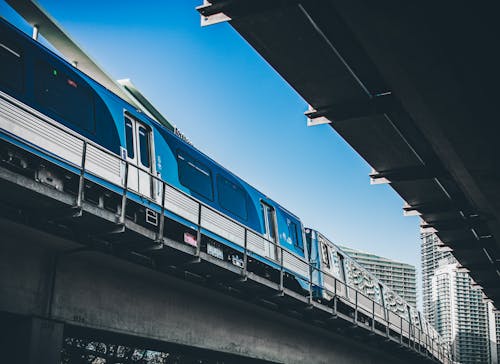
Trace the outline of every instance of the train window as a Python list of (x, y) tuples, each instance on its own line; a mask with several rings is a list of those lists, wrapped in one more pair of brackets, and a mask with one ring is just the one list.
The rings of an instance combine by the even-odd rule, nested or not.
[(3, 86), (12, 91), (21, 93), (23, 91), (24, 77), (23, 56), (20, 47), (3, 39), (0, 42), (0, 79)]
[(135, 155), (134, 151), (134, 147), (133, 136), (134, 134), (132, 121), (128, 118), (125, 118), (125, 126), (126, 142), (127, 154), (128, 158), (133, 159)]
[(46, 108), (63, 118), (67, 122), (87, 131), (94, 133), (95, 129), (94, 104), (91, 90), (74, 76), (69, 76), (60, 70), (46, 62), (40, 61), (36, 64), (35, 75), (35, 94), (36, 100), (41, 106)]
[(330, 268), (330, 259), (327, 245), (323, 243), (321, 243), (321, 254), (322, 262), (325, 266), (326, 268)]
[(265, 235), (270, 241), (275, 242), (276, 240), (275, 216), (275, 212), (274, 208), (263, 202), (262, 201), (261, 205), (265, 227)]
[(221, 207), (239, 217), (245, 220), (247, 219), (247, 207), (246, 202), (245, 193), (240, 187), (223, 177), (219, 175), (217, 177), (217, 186), (219, 203)]
[(289, 220), (287, 220), (289, 232), (289, 235), (294, 245), (300, 249), (303, 250), (303, 246), (302, 242), (299, 238), (298, 232), (297, 225), (296, 223)]
[(333, 250), (332, 255), (332, 260), (333, 272), (334, 276), (338, 278), (342, 278), (341, 271), (341, 261), (339, 256), (337, 252)]
[(144, 127), (140, 126), (139, 127), (138, 131), (139, 135), (139, 143), (140, 159), (141, 163), (144, 167), (149, 168), (150, 166), (150, 152), (148, 132)]
[(213, 200), (213, 191), (211, 173), (207, 167), (191, 158), (186, 154), (178, 152), (178, 166), (179, 180), (182, 185), (188, 188), (192, 191), (208, 199)]
[(268, 208), (267, 211), (267, 218), (269, 225), (269, 237), (272, 241), (276, 241), (276, 232), (274, 218), (274, 209), (270, 208)]
[(346, 270), (345, 265), (346, 265), (344, 256), (340, 254), (338, 254), (340, 260), (341, 276), (342, 281), (346, 282)]

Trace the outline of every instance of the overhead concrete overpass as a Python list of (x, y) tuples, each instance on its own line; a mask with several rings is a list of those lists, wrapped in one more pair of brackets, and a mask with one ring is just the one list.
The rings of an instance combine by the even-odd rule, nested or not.
[(378, 1), (360, 0), (287, 0), (279, 1), (257, 0), (210, 0), (198, 8), (204, 25), (227, 20), (283, 77), (313, 107), (307, 114), (312, 124), (327, 122), (375, 169), (371, 177), (374, 182), (389, 182), (394, 190), (406, 201), (405, 212), (421, 215), (423, 222), (423, 230), (437, 233), (443, 244), (452, 249), (455, 256), (498, 308), (500, 304), (500, 151), (498, 145), (498, 94), (500, 54), (496, 48), (500, 31), (495, 9), (486, 4), (474, 5), (470, 3)]

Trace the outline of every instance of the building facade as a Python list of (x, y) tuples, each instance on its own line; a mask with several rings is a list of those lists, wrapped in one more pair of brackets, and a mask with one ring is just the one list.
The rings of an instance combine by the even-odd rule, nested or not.
[(393, 290), (411, 305), (416, 308), (416, 270), (414, 266), (408, 264), (395, 261), (372, 254), (345, 247), (340, 247), (343, 251), (354, 259), (360, 264), (371, 272), (385, 284)]
[(495, 316), (492, 304), (485, 302), (481, 290), (474, 287), (473, 281), (468, 274), (455, 259), (450, 252), (442, 251), (439, 246), (440, 242), (436, 235), (424, 233), (422, 237), (423, 309), (424, 314), (429, 321), (443, 337), (451, 344), (454, 360), (458, 363), (466, 364), (473, 363), (497, 363), (497, 333), (500, 329), (495, 321)]
[(496, 341), (497, 347), (497, 353), (496, 351), (497, 357), (497, 361), (499, 360), (500, 356), (500, 311), (497, 311), (495, 314), (495, 318), (496, 328), (495, 328), (497, 343)]
[(422, 241), (421, 249), (422, 289), (422, 304), (424, 316), (432, 323), (434, 320), (434, 311), (432, 308), (432, 280), (435, 272), (439, 265), (439, 262), (443, 262), (447, 258), (451, 264), (453, 261), (453, 257), (449, 252), (445, 252), (438, 249), (439, 241), (437, 235), (430, 233), (423, 233), (421, 237)]

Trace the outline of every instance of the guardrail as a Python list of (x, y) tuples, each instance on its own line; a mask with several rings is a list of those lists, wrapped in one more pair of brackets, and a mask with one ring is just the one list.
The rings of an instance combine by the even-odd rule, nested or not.
[[(166, 210), (191, 222), (196, 225), (196, 244), (194, 253), (195, 257), (200, 258), (203, 228), (240, 247), (243, 258), (243, 265), (240, 273), (243, 280), (247, 278), (249, 270), (248, 264), (249, 256), (258, 255), (273, 262), (279, 273), (278, 285), (279, 294), (283, 295), (285, 290), (285, 276), (287, 272), (296, 276), (306, 282), (309, 289), (303, 294), (310, 306), (318, 299), (314, 295), (315, 291), (326, 291), (333, 297), (329, 304), (334, 315), (343, 315), (355, 325), (363, 324), (371, 330), (420, 352), (423, 347), (428, 354), (442, 362), (450, 362), (449, 351), (441, 341), (435, 330), (430, 330), (427, 323), (421, 327), (398, 315), (363, 293), (345, 283), (330, 273), (316, 267), (308, 261), (259, 233), (189, 195), (150, 172), (142, 169), (132, 163), (61, 125), (35, 110), (0, 92), (0, 127), (10, 136), (24, 143), (28, 142), (27, 148), (32, 148), (46, 155), (48, 159), (56, 160), (78, 171), (78, 184), (74, 207), (80, 209), (85, 198), (85, 180), (107, 187), (102, 181), (115, 185), (115, 192), (121, 195), (120, 205), (117, 209), (116, 224), (125, 225), (127, 205), (133, 197), (148, 199), (150, 207), (154, 207), (159, 218), (155, 233), (155, 243), (164, 244)], [(138, 176), (145, 175), (149, 178), (151, 195), (146, 197), (130, 187), (129, 176), (134, 169)], [(333, 280), (333, 291), (315, 281), (315, 273)], [(45, 122), (43, 130), (37, 129), (41, 122)], [(55, 135), (59, 136), (59, 140), (49, 139)], [(341, 309), (338, 305), (345, 305), (345, 310)], [(383, 328), (385, 333), (377, 328)]]

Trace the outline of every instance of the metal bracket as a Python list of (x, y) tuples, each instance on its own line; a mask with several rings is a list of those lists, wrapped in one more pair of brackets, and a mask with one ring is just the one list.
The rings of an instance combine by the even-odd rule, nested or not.
[(216, 24), (232, 20), (231, 18), (218, 9), (211, 3), (207, 0), (203, 0), (203, 5), (196, 7), (196, 10), (200, 13), (201, 21), (201, 25), (202, 27)]
[(305, 113), (308, 119), (307, 125), (312, 126), (332, 123), (332, 121), (339, 121), (385, 114), (392, 111), (396, 110), (398, 105), (394, 97), (390, 91), (374, 95), (373, 95), (362, 100), (356, 100), (348, 102), (323, 106), (317, 109), (310, 105), (308, 109)]
[(330, 124), (333, 122), (324, 116), (314, 116), (319, 112), (310, 105), (308, 105), (308, 109), (304, 114), (306, 115), (307, 119), (307, 127), (309, 127), (326, 124)]

